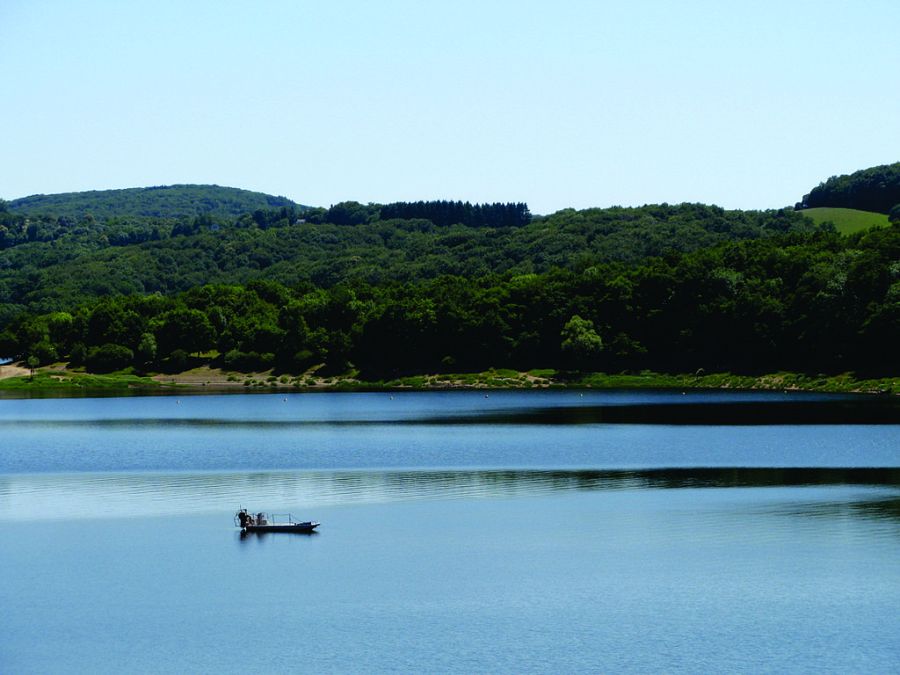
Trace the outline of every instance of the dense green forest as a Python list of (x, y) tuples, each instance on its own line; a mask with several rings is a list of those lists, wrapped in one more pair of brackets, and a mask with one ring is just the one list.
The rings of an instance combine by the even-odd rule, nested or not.
[(888, 165), (883, 165), (862, 170), (846, 175), (832, 177), (811, 190), (809, 194), (804, 195), (797, 208), (836, 207), (856, 209), (893, 215), (896, 219), (900, 219), (900, 162)]
[(751, 373), (781, 369), (828, 373), (849, 371), (897, 375), (900, 364), (893, 354), (900, 337), (900, 227), (892, 226), (845, 237), (833, 232), (792, 233), (750, 241), (732, 242), (688, 253), (673, 252), (635, 264), (612, 262), (536, 274), (508, 272), (467, 278), (454, 275), (374, 284), (358, 278), (322, 288), (305, 281), (290, 286), (259, 279), (243, 285), (202, 285), (176, 295), (149, 294), (104, 297), (66, 311), (19, 315), (0, 335), (0, 352), (18, 356), (33, 355), (46, 363), (63, 357), (99, 372), (130, 366), (166, 370), (182, 370), (191, 354), (217, 350), (221, 366), (240, 371), (270, 368), (295, 374), (322, 362), (333, 373), (356, 367), (365, 377), (378, 378), (406, 373), (542, 367), (609, 371), (652, 369), (664, 372), (725, 371)]
[[(529, 218), (526, 205), (493, 205), (471, 210), (480, 214), (477, 224), (436, 225), (426, 218), (381, 220), (381, 207), (348, 202), (325, 209), (296, 209), (257, 210), (234, 219), (214, 218), (208, 215), (170, 219), (122, 216), (105, 219), (83, 218), (74, 223), (49, 216), (29, 216), (0, 212), (0, 328), (21, 311), (41, 313), (65, 309), (100, 296), (145, 293), (173, 294), (208, 283), (245, 284), (254, 280), (274, 280), (290, 287), (308, 283), (325, 288), (356, 279), (373, 285), (431, 279), (446, 275), (476, 278), (493, 274), (545, 273), (556, 268), (580, 270), (608, 262), (636, 263), (650, 256), (692, 251), (730, 241), (770, 237), (786, 232), (814, 231), (815, 225), (791, 209), (771, 211), (727, 211), (717, 207), (692, 204), (560, 211), (549, 216)], [(411, 206), (407, 213), (424, 213), (452, 203), (431, 202)], [(348, 212), (358, 223), (347, 225)]]
[[(97, 373), (133, 367), (136, 371), (181, 371), (201, 354), (226, 370), (298, 373), (323, 364), (323, 372), (357, 371), (365, 378), (382, 379), (411, 373), (476, 371), (491, 368), (627, 371), (761, 373), (780, 369), (814, 373), (900, 374), (892, 351), (900, 338), (900, 222), (843, 235), (827, 222), (818, 224), (797, 210), (735, 211), (697, 204), (567, 210), (533, 217), (526, 204), (476, 204), (448, 201), (372, 204), (344, 202), (321, 209), (280, 202), (232, 213), (179, 202), (182, 186), (174, 186), (167, 209), (149, 216), (132, 190), (58, 201), (59, 210), (23, 211), (22, 204), (0, 202), (0, 355), (47, 363), (62, 359)], [(105, 217), (77, 210), (90, 201), (110, 207)], [(882, 192), (894, 189), (885, 178)]]
[(299, 206), (289, 199), (241, 189), (208, 185), (173, 185), (153, 187), (52, 194), (48, 195), (39, 194), (13, 200), (8, 203), (8, 210), (15, 214), (35, 216), (50, 216), (75, 222), (88, 216), (97, 219), (134, 216), (153, 218), (175, 218), (187, 216), (209, 215), (216, 217), (234, 217), (260, 209), (273, 209)]

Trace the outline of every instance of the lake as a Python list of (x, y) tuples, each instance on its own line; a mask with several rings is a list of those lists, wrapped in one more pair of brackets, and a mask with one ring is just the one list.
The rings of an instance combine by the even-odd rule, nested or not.
[[(7, 579), (0, 587), (0, 673), (92, 672), (766, 672), (897, 672), (900, 667), (900, 564), (900, 418), (893, 400), (785, 393), (580, 392), (570, 391), (278, 394), (0, 400), (0, 566)], [(315, 535), (240, 535), (232, 520), (239, 505), (323, 522)]]

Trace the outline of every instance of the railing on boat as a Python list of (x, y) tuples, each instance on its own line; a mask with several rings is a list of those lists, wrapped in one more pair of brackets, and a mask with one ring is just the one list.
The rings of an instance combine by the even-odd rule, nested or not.
[[(290, 524), (290, 525), (302, 523), (307, 521), (296, 520), (291, 513), (271, 513), (261, 512), (251, 513), (248, 511), (248, 515), (252, 517), (254, 524), (259, 524), (258, 516), (261, 514), (264, 520), (267, 525), (282, 524)], [(244, 509), (240, 509), (234, 516), (234, 521), (236, 526), (240, 526), (239, 521), (239, 512)]]
[(270, 514), (263, 514), (269, 524), (284, 522), (283, 520), (279, 521), (279, 518), (283, 519), (286, 518), (288, 524), (295, 524), (301, 522), (294, 519), (291, 513), (272, 513)]

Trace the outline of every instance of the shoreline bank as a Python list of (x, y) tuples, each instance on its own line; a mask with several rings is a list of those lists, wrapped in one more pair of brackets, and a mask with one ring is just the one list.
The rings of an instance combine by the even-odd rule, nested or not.
[(99, 375), (68, 369), (64, 363), (36, 369), (34, 376), (19, 364), (0, 365), (0, 394), (6, 398), (33, 395), (67, 395), (204, 394), (274, 392), (482, 390), (575, 389), (593, 390), (612, 389), (735, 390), (900, 395), (900, 377), (873, 379), (859, 379), (850, 374), (812, 376), (798, 373), (783, 372), (754, 376), (725, 373), (697, 374), (669, 374), (646, 372), (633, 374), (567, 373), (547, 369), (527, 371), (496, 369), (475, 373), (411, 375), (388, 380), (370, 381), (360, 379), (356, 373), (322, 376), (312, 372), (301, 375), (227, 372), (205, 366), (176, 374), (138, 374), (127, 372)]

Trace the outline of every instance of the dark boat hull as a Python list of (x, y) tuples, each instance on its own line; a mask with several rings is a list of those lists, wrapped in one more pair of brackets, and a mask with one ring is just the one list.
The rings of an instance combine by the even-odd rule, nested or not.
[(244, 528), (244, 531), (249, 532), (267, 533), (271, 532), (294, 533), (311, 533), (319, 526), (319, 522), (304, 522), (302, 523), (290, 523), (278, 524), (278, 523), (262, 525), (249, 525)]

